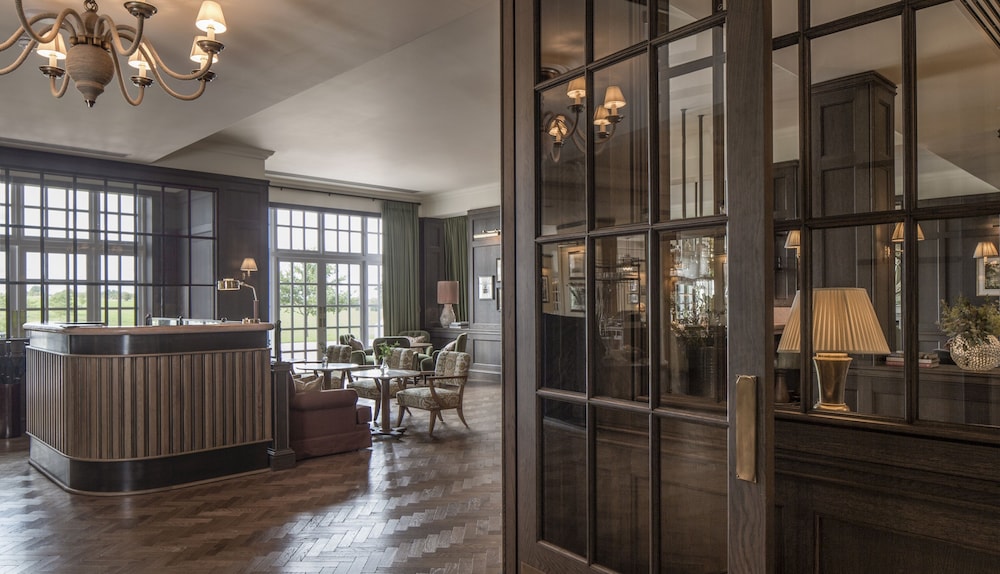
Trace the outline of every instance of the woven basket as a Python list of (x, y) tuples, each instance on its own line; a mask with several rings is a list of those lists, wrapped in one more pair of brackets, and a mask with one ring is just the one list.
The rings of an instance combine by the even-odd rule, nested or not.
[(1000, 366), (1000, 341), (994, 335), (989, 335), (984, 343), (970, 344), (961, 336), (954, 337), (950, 342), (950, 354), (956, 365), (965, 370), (976, 371), (986, 371)]

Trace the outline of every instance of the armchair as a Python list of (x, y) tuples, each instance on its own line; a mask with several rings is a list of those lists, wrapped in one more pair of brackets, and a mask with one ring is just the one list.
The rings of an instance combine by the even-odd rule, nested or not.
[(361, 341), (355, 338), (353, 334), (344, 334), (339, 337), (340, 344), (349, 346), (352, 350), (348, 362), (354, 363), (359, 365), (374, 364), (373, 356), (373, 348), (369, 347), (365, 347)]
[[(431, 337), (429, 332), (425, 330), (403, 330), (398, 333), (399, 336), (403, 336), (414, 339), (420, 342), (431, 343)], [(419, 369), (423, 361), (430, 358), (433, 354), (433, 346), (429, 346), (422, 350), (418, 350), (414, 369), (415, 368)]]
[(468, 353), (451, 351), (440, 351), (438, 356), (433, 375), (424, 376), (426, 386), (399, 389), (395, 396), (398, 403), (397, 427), (401, 425), (404, 412), (410, 407), (430, 411), (429, 434), (432, 438), (436, 420), (440, 417), (440, 410), (455, 409), (462, 423), (469, 429), (462, 410), (465, 384), (466, 385), (471, 358)]
[(371, 437), (369, 423), (372, 419), (371, 407), (357, 404), (358, 396), (355, 391), (348, 389), (322, 390), (295, 392), (295, 386), (289, 383), (289, 446), (294, 451), (297, 460), (312, 457), (363, 449), (371, 446)]
[(443, 349), (435, 351), (428, 357), (422, 359), (420, 363), (420, 371), (434, 371), (438, 356), (441, 351), (450, 351), (465, 352), (468, 337), (467, 333), (460, 333), (455, 340), (447, 344)]

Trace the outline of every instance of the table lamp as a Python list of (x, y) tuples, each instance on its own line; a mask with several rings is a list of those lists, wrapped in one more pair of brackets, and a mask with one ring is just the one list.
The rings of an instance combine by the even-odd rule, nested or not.
[[(868, 294), (864, 288), (818, 288), (813, 290), (812, 346), (816, 354), (813, 359), (820, 394), (814, 408), (823, 411), (851, 411), (844, 401), (847, 373), (852, 360), (847, 353), (888, 355), (890, 351)], [(796, 292), (789, 316), (777, 349), (778, 352), (799, 352), (801, 344), (800, 298)]]
[(441, 326), (448, 328), (456, 319), (455, 313), (452, 305), (458, 303), (459, 283), (456, 281), (438, 281), (437, 286), (437, 302), (443, 306), (440, 318)]

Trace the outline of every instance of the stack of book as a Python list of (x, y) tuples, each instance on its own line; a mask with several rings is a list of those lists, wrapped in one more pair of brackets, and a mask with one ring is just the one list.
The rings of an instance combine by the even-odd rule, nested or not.
[[(922, 368), (930, 368), (937, 367), (940, 363), (938, 355), (935, 353), (920, 353), (918, 357), (918, 366)], [(885, 360), (886, 365), (903, 367), (904, 363), (902, 352), (894, 352), (887, 356)]]

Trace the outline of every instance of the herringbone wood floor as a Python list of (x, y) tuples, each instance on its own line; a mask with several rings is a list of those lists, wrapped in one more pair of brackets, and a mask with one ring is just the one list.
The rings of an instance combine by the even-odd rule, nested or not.
[(453, 411), (445, 412), (432, 440), (426, 433), (428, 413), (419, 410), (403, 421), (410, 428), (403, 439), (375, 439), (373, 449), (301, 461), (294, 469), (236, 478), (159, 493), (111, 497), (68, 494), (27, 464), (27, 438), (0, 439), (0, 573), (66, 572), (71, 573), (201, 572), (446, 573), (501, 573), (501, 498), (500, 387), (479, 383), (467, 387), (465, 416), (472, 429), (465, 429)]

